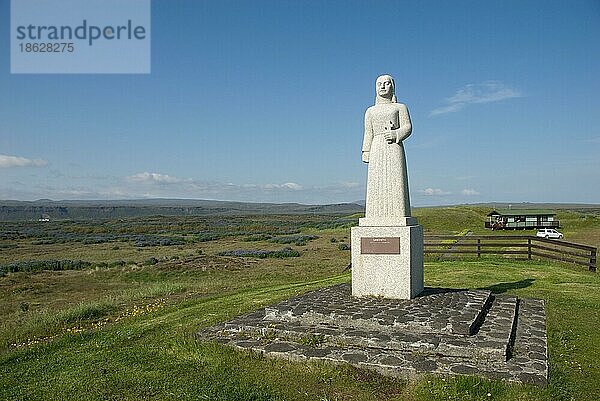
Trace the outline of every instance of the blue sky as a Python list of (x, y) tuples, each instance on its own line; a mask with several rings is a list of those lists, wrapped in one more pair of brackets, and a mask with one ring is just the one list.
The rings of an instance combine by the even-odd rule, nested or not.
[(314, 203), (331, 203), (364, 199), (367, 166), (360, 159), (364, 110), (373, 104), (375, 78), (384, 72), (395, 76), (398, 100), (408, 105), (413, 123), (413, 135), (405, 141), (412, 203), (417, 206), (477, 202), (573, 202), (600, 203), (600, 3), (596, 1), (232, 1), (152, 0), (151, 74), (10, 74), (10, 0), (0, 1), (0, 199), (119, 199), (154, 197)]

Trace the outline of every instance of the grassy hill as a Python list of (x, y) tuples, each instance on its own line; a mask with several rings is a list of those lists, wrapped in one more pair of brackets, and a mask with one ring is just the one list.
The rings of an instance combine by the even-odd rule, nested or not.
[[(598, 274), (571, 265), (544, 261), (519, 261), (488, 257), (475, 261), (432, 261), (425, 264), (425, 285), (457, 288), (485, 288), (495, 292), (546, 300), (550, 363), (550, 381), (547, 389), (470, 377), (443, 378), (427, 377), (413, 381), (386, 378), (362, 369), (318, 363), (295, 363), (265, 359), (257, 355), (235, 352), (217, 344), (196, 342), (192, 335), (200, 329), (309, 290), (351, 280), (346, 268), (351, 254), (342, 244), (348, 244), (350, 228), (359, 216), (296, 214), (249, 216), (175, 216), (79, 221), (23, 222), (3, 223), (0, 229), (0, 266), (19, 265), (21, 270), (0, 275), (0, 399), (55, 400), (69, 399), (170, 400), (449, 400), (537, 400), (542, 401), (593, 400), (600, 399), (600, 372), (597, 368), (600, 351), (597, 323), (600, 319), (600, 279)], [(455, 207), (416, 209), (415, 214), (428, 232), (445, 233), (484, 232), (483, 221), (489, 210), (482, 206), (459, 206)], [(578, 211), (559, 211), (565, 234), (582, 242), (597, 241), (600, 225), (597, 214)], [(298, 253), (282, 253), (283, 257), (234, 256), (239, 250), (278, 251), (287, 246)], [(84, 261), (89, 264), (54, 263), (66, 260)]]
[(425, 233), (448, 234), (456, 235), (470, 231), (477, 233), (482, 233), (486, 232), (484, 225), (486, 215), (491, 210), (484, 207), (458, 206), (452, 206), (448, 207), (424, 208), (418, 208), (414, 209), (413, 214), (424, 228)]

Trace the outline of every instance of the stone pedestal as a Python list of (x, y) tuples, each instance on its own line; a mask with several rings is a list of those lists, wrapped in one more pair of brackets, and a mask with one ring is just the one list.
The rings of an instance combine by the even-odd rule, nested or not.
[(451, 375), (474, 374), (489, 378), (545, 385), (548, 377), (547, 344), (544, 303), (540, 300), (522, 299), (502, 294), (494, 295), (488, 290), (463, 290), (443, 288), (426, 288), (420, 296), (411, 300), (375, 298), (368, 299), (351, 296), (350, 284), (339, 284), (294, 297), (208, 328), (204, 328), (196, 337), (203, 341), (215, 341), (239, 349), (253, 351), (260, 355), (291, 360), (348, 363), (360, 368), (371, 369), (385, 375), (410, 378), (424, 374)]
[(383, 226), (385, 225), (367, 226), (371, 219), (361, 219), (358, 227), (353, 227), (351, 231), (352, 257), (352, 295), (357, 297), (368, 296), (377, 296), (395, 299), (412, 299), (422, 292), (424, 287), (423, 268), (423, 231), (414, 218), (406, 218), (399, 224), (414, 223), (413, 225)]

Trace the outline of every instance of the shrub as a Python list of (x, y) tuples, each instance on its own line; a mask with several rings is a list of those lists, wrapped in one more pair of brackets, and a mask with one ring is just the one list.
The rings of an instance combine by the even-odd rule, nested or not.
[(35, 245), (45, 245), (52, 244), (56, 243), (56, 240), (35, 240), (37, 241), (32, 241), (32, 244)]
[(218, 253), (218, 255), (223, 256), (249, 257), (254, 257), (265, 258), (272, 251), (262, 250), (245, 250), (239, 249), (237, 250), (223, 251)]
[(217, 240), (223, 237), (223, 235), (215, 233), (209, 232), (205, 232), (207, 233), (201, 233), (197, 234), (196, 240), (199, 242), (206, 242), (210, 241)]
[(27, 312), (29, 309), (29, 304), (26, 302), (20, 302), (19, 307), (22, 312)]
[(298, 257), (301, 255), (298, 251), (288, 247), (285, 247), (278, 251), (272, 251), (272, 253), (267, 257), (279, 258), (294, 257)]
[(117, 261), (107, 262), (103, 262), (97, 263), (95, 264), (96, 268), (110, 268), (126, 266), (127, 262), (123, 260), (115, 260)]
[(178, 245), (176, 246), (184, 245), (185, 241), (183, 238), (175, 237), (151, 236), (149, 235), (140, 235), (136, 237), (134, 244), (137, 247), (142, 247), (165, 246), (171, 246)]
[(110, 241), (114, 239), (111, 235), (111, 237), (101, 236), (92, 236), (94, 237), (89, 237), (84, 239), (82, 242), (84, 244), (96, 244), (105, 243)]
[(319, 238), (318, 236), (314, 235), (288, 235), (286, 236), (281, 236), (269, 239), (271, 240), (268, 241), (281, 244), (294, 244), (298, 246), (304, 246), (309, 241)]
[(145, 265), (154, 265), (158, 263), (158, 259), (154, 257), (152, 257), (147, 259), (142, 263)]
[(218, 253), (218, 255), (223, 256), (249, 257), (268, 258), (277, 258), (296, 257), (301, 256), (299, 252), (288, 247), (286, 247), (276, 251), (266, 250), (243, 250), (239, 249), (237, 250), (223, 251)]
[(346, 243), (339, 243), (338, 245), (338, 249), (343, 251), (348, 250), (352, 249), (351, 248), (350, 245), (349, 245)]
[(79, 270), (90, 267), (92, 263), (80, 260), (32, 260), (28, 261), (21, 261), (6, 265), (0, 267), (0, 271), (9, 272), (30, 272), (46, 270), (56, 271), (65, 270)]
[(289, 235), (296, 234), (300, 233), (300, 229), (294, 228), (285, 229), (281, 228), (283, 229), (278, 229), (275, 233), (275, 234), (282, 235)]

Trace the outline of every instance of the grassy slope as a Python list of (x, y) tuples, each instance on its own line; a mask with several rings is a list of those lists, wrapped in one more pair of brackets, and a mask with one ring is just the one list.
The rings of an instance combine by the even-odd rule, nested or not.
[(558, 217), (562, 227), (562, 231), (565, 235), (565, 240), (595, 246), (596, 248), (600, 248), (600, 214), (593, 214), (578, 212), (563, 211), (558, 213)]
[(595, 366), (600, 346), (596, 331), (600, 283), (597, 275), (573, 268), (530, 262), (439, 262), (426, 264), (426, 284), (455, 287), (488, 288), (492, 291), (546, 299), (550, 340), (551, 381), (547, 389), (514, 385), (474, 378), (432, 378), (410, 383), (401, 380), (385, 379), (357, 369), (316, 364), (300, 364), (268, 360), (242, 353), (236, 353), (214, 344), (199, 344), (192, 340), (192, 334), (201, 328), (290, 296), (299, 292), (349, 279), (348, 274), (310, 282), (269, 285), (266, 280), (248, 287), (241, 283), (240, 275), (230, 272), (230, 277), (239, 284), (225, 293), (201, 298), (190, 297), (161, 305), (99, 328), (83, 324), (84, 330), (77, 333), (62, 333), (52, 341), (5, 352), (0, 357), (1, 380), (0, 399), (60, 399), (69, 393), (68, 399), (262, 399), (343, 399), (347, 400), (406, 399), (424, 400), (451, 399), (469, 400), (490, 399), (517, 400), (593, 400), (600, 393), (598, 372)]
[(476, 233), (482, 233), (487, 232), (484, 227), (485, 216), (490, 210), (479, 207), (470, 207), (457, 206), (453, 207), (427, 208), (419, 208), (414, 211), (414, 215), (425, 229), (425, 233), (438, 234), (463, 234), (470, 230)]
[[(579, 268), (549, 263), (488, 260), (477, 262), (434, 262), (426, 264), (426, 285), (456, 287), (482, 288), (546, 300), (550, 353), (550, 383), (547, 389), (494, 382), (476, 378), (427, 378), (414, 382), (391, 379), (347, 366), (331, 366), (319, 363), (303, 364), (269, 360), (243, 353), (237, 353), (215, 344), (203, 344), (193, 341), (192, 334), (201, 328), (313, 288), (349, 280), (349, 275), (340, 273), (349, 260), (349, 253), (338, 249), (329, 239), (348, 237), (348, 230), (328, 230), (316, 232), (321, 238), (301, 247), (302, 257), (282, 260), (261, 260), (213, 257), (217, 250), (244, 247), (229, 239), (187, 246), (183, 249), (164, 247), (133, 253), (132, 258), (140, 261), (152, 254), (175, 253), (180, 259), (164, 260), (153, 266), (130, 265), (120, 268), (73, 272), (16, 273), (0, 279), (0, 318), (0, 399), (150, 399), (273, 400), (278, 399), (321, 400), (437, 400), (441, 399), (464, 400), (500, 399), (506, 400), (594, 400), (600, 397), (600, 372), (596, 368), (600, 347), (597, 332), (600, 281), (597, 275)], [(449, 232), (474, 228), (483, 211), (465, 213), (458, 208), (451, 219), (438, 221), (440, 231)], [(447, 214), (431, 208), (418, 216), (427, 228)], [(598, 227), (574, 215), (573, 236), (584, 230), (596, 231)], [(104, 254), (103, 244), (77, 248), (81, 255), (89, 258)], [(277, 244), (261, 243), (260, 248), (279, 248)], [(29, 310), (20, 308), (26, 302)]]

